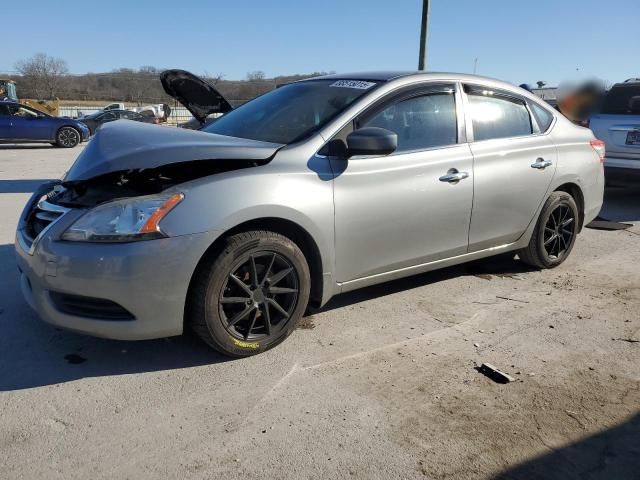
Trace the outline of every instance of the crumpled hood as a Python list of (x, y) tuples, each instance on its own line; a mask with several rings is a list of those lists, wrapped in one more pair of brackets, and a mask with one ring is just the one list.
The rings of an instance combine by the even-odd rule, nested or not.
[(65, 183), (85, 180), (112, 172), (149, 169), (176, 163), (203, 160), (236, 160), (243, 161), (252, 160), (259, 161), (269, 159), (284, 145), (178, 128), (165, 127), (126, 120), (119, 120), (104, 125), (84, 149), (63, 179)]

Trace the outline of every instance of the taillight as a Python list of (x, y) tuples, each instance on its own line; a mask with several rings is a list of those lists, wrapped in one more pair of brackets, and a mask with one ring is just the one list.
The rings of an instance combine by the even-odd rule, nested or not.
[(601, 140), (593, 140), (589, 143), (594, 149), (597, 153), (599, 157), (601, 162), (604, 162), (605, 158), (605, 143)]

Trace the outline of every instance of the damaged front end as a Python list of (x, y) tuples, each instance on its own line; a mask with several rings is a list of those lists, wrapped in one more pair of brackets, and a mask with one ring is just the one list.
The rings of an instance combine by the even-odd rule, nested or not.
[(51, 196), (49, 201), (66, 208), (90, 208), (106, 202), (127, 198), (158, 194), (174, 186), (196, 179), (225, 172), (260, 166), (265, 164), (269, 160), (218, 160), (201, 160), (177, 163), (149, 169), (138, 169), (112, 172), (85, 180), (71, 181), (63, 181), (58, 184), (63, 188), (58, 188), (58, 192)]
[(85, 149), (61, 181), (44, 185), (32, 198), (21, 220), (18, 235), (25, 250), (32, 253), (38, 241), (54, 223), (71, 211), (75, 212), (73, 223), (59, 236), (60, 240), (91, 242), (130, 242), (166, 236), (160, 226), (160, 221), (185, 198), (177, 186), (196, 179), (231, 171), (261, 166), (269, 162), (282, 145), (175, 129), (162, 129), (132, 122), (117, 122), (104, 128)]

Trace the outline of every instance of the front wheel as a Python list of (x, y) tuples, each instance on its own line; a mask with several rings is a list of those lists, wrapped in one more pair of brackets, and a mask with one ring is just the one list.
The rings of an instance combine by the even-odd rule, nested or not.
[(188, 321), (193, 330), (209, 345), (225, 355), (236, 357), (250, 356), (276, 346), (289, 336), (304, 313), (309, 298), (310, 286), (310, 272), (305, 256), (296, 244), (285, 236), (270, 231), (250, 231), (228, 237), (220, 254), (204, 260), (196, 273), (189, 300)]
[(579, 216), (576, 204), (572, 196), (565, 192), (557, 191), (551, 194), (543, 207), (528, 246), (517, 253), (523, 262), (539, 268), (553, 268), (564, 262), (572, 250), (577, 236)]
[(66, 148), (70, 148), (74, 147), (80, 143), (80, 134), (77, 130), (72, 127), (62, 127), (58, 132), (56, 138), (56, 144), (61, 147)]

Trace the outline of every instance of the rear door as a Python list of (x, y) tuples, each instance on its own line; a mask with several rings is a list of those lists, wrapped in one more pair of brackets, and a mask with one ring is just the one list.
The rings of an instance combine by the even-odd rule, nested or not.
[(605, 142), (607, 159), (604, 164), (608, 166), (615, 166), (616, 159), (633, 160), (638, 160), (640, 168), (640, 82), (630, 82), (615, 85), (608, 93), (604, 101), (602, 112), (593, 116), (590, 121), (590, 127), (596, 137)]
[[(524, 99), (510, 93), (471, 85), (465, 85), (467, 118), (472, 130), (471, 150), (474, 158), (474, 191), (473, 208), (469, 233), (469, 251), (477, 251), (514, 242), (522, 235), (533, 218), (548, 189), (555, 172), (557, 160), (556, 147), (531, 115), (528, 104)], [(551, 122), (543, 126), (550, 128)]]
[[(336, 174), (334, 181), (336, 266), (336, 276), (340, 283), (466, 253), (468, 245), (468, 232), (473, 192), (472, 156), (468, 146), (464, 141), (462, 111), (456, 109), (460, 97), (454, 84), (417, 87), (384, 100), (355, 121), (355, 128), (378, 127), (394, 131), (398, 136), (398, 149), (388, 156), (359, 156), (348, 158), (331, 158), (332, 169)], [(447, 175), (458, 171), (463, 179), (447, 181)]]

